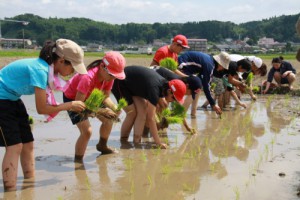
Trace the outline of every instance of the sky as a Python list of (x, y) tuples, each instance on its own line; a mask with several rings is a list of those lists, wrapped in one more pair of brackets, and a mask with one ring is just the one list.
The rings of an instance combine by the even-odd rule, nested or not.
[(45, 18), (54, 17), (61, 18), (82, 17), (91, 19), (97, 21), (106, 22), (111, 24), (142, 23), (176, 23), (195, 22), (211, 20), (228, 21), (238, 24), (246, 22), (260, 20), (283, 15), (292, 15), (300, 13), (300, 0), (171, 0), (82, 0), (0, 0), (0, 19), (8, 18), (27, 13), (33, 14)]

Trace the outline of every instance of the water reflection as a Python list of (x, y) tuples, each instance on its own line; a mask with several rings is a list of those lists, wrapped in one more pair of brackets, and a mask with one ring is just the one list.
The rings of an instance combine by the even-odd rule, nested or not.
[[(296, 119), (294, 115), (286, 115), (281, 108), (285, 104), (291, 105), (286, 107), (287, 112), (292, 109), (299, 108), (299, 102), (291, 99), (288, 104), (286, 98), (270, 99), (266, 98), (252, 103), (245, 109), (236, 109), (224, 112), (220, 120), (213, 111), (197, 111), (197, 118), (187, 121), (198, 130), (198, 134), (194, 135), (185, 134), (181, 126), (172, 126), (167, 130), (166, 135), (170, 143), (170, 150), (154, 149), (146, 138), (140, 147), (135, 147), (132, 143), (124, 144), (113, 142), (114, 147), (120, 149), (119, 154), (107, 155), (98, 157), (94, 150), (88, 150), (89, 159), (86, 159), (84, 163), (74, 163), (64, 155), (50, 156), (42, 156), (41, 162), (37, 162), (37, 170), (44, 170), (48, 177), (58, 172), (62, 175), (56, 182), (41, 184), (37, 182), (27, 182), (20, 192), (32, 199), (44, 189), (50, 186), (54, 188), (55, 184), (60, 185), (54, 190), (58, 192), (57, 197), (64, 199), (184, 199), (188, 198), (221, 199), (235, 199), (233, 188), (246, 186), (254, 172), (272, 154), (274, 148), (284, 150), (290, 147), (276, 146), (276, 137), (280, 132), (282, 136), (287, 132), (293, 132), (291, 128)], [(65, 158), (58, 166), (52, 163), (57, 163), (60, 159), (54, 161), (54, 158)], [(119, 135), (113, 135), (111, 139), (115, 138), (118, 142)], [(44, 163), (52, 164), (50, 170)], [(297, 134), (294, 139), (299, 139)], [(117, 134), (119, 130), (113, 131)], [(33, 192), (30, 194), (24, 193)]]

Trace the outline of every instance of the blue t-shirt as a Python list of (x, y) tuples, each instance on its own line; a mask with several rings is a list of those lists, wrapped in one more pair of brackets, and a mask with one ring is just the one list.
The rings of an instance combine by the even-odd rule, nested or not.
[(30, 59), (23, 59), (15, 61), (9, 64), (0, 70), (0, 99), (6, 99), (14, 101), (18, 100), (22, 95), (29, 95), (34, 94), (34, 87), (38, 87), (42, 89), (46, 89), (48, 78), (49, 65), (43, 59), (37, 58)]
[(201, 52), (191, 51), (187, 51), (180, 56), (179, 56), (178, 60), (179, 66), (178, 65), (179, 70), (188, 75), (194, 75), (196, 74), (200, 79), (202, 83), (204, 92), (206, 97), (210, 104), (212, 106), (216, 104), (214, 100), (211, 95), (209, 86), (215, 65), (213, 57), (207, 54)]

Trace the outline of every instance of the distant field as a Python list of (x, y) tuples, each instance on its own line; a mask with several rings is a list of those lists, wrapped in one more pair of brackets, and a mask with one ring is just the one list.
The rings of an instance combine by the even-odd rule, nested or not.
[[(0, 57), (38, 57), (39, 53), (39, 51), (35, 50), (1, 50), (0, 53)], [(290, 60), (295, 59), (295, 54), (297, 53), (290, 53), (288, 54), (254, 54), (257, 56), (262, 58), (263, 59), (271, 59), (275, 57), (282, 56), (287, 60)], [(153, 55), (139, 54), (125, 54), (124, 56), (127, 58), (146, 58), (153, 57)], [(85, 56), (88, 57), (101, 57), (105, 54), (102, 52), (85, 52)]]

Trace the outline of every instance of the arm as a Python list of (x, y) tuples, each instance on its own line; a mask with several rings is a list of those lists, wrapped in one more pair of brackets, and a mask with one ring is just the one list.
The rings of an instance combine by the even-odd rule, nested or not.
[(153, 59), (150, 65), (151, 66), (155, 66), (159, 65), (159, 63)]
[(36, 87), (35, 88), (35, 99), (37, 112), (40, 114), (50, 114), (58, 112), (65, 110), (71, 110), (75, 112), (80, 112), (84, 110), (85, 108), (85, 104), (81, 101), (74, 101), (60, 104), (55, 106), (51, 105), (48, 105), (47, 102), (46, 90)]
[(263, 90), (263, 94), (266, 94), (269, 89), (271, 83), (269, 82), (267, 82), (266, 85), (266, 87), (264, 91)]
[(116, 110), (117, 108), (117, 104), (116, 106), (112, 100), (111, 101), (110, 95), (110, 91), (107, 90), (103, 90), (103, 91), (106, 96), (106, 97), (103, 102), (106, 106), (112, 110)]
[(247, 87), (246, 86), (243, 82), (238, 80), (233, 76), (230, 74), (229, 73), (228, 78), (229, 83), (230, 83), (235, 86), (243, 88)]
[(155, 143), (160, 146), (160, 147), (164, 149), (167, 148), (167, 145), (161, 142), (158, 133), (158, 131), (155, 119), (156, 109), (157, 108), (153, 105), (149, 103), (147, 109), (147, 117), (149, 128)]
[(174, 73), (182, 77), (188, 77), (188, 75), (184, 74), (184, 73), (177, 69), (173, 72), (176, 72)]

